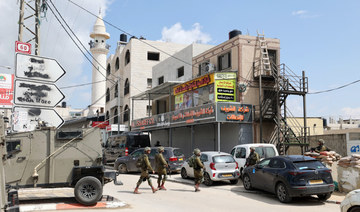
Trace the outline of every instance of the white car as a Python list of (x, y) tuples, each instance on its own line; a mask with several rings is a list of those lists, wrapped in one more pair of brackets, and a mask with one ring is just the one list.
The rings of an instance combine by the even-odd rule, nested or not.
[(350, 192), (346, 195), (344, 199), (341, 203), (340, 205), (341, 209), (341, 212), (360, 212), (360, 189), (357, 189)]
[[(222, 152), (206, 151), (201, 153), (200, 159), (203, 163), (205, 168), (204, 171), (204, 184), (208, 186), (212, 185), (214, 180), (215, 181), (230, 180), (230, 184), (237, 184), (240, 173), (239, 169), (238, 164), (230, 154)], [(194, 173), (193, 168), (188, 165), (188, 158), (182, 166), (181, 171), (181, 176), (184, 180), (189, 177), (194, 177)]]
[(240, 172), (242, 174), (244, 167), (245, 169), (246, 160), (250, 154), (250, 147), (254, 147), (256, 152), (259, 154), (260, 160), (271, 157), (277, 156), (279, 155), (275, 145), (271, 144), (263, 143), (253, 143), (249, 144), (243, 144), (233, 147), (230, 154), (234, 157), (235, 161), (238, 163)]

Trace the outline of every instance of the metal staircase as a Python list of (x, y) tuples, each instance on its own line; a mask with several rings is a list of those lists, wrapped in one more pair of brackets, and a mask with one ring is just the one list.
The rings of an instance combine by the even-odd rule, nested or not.
[[(308, 145), (307, 140), (307, 136), (309, 132), (308, 128), (303, 126), (293, 119), (287, 119), (293, 116), (286, 106), (286, 100), (289, 95), (297, 95), (305, 97), (305, 96), (308, 91), (308, 82), (303, 72), (303, 76), (298, 76), (284, 64), (278, 65), (278, 66), (270, 61), (266, 41), (263, 34), (258, 34), (258, 46), (255, 51), (255, 59), (256, 61), (254, 67), (254, 79), (259, 80), (259, 89), (263, 91), (259, 99), (260, 110), (257, 119), (260, 123), (260, 128), (262, 128), (262, 121), (275, 123), (275, 127), (272, 133), (268, 139), (263, 139), (276, 145), (280, 154), (285, 154), (290, 146), (300, 146), (302, 150)], [(260, 133), (262, 133), (262, 129), (260, 129)]]

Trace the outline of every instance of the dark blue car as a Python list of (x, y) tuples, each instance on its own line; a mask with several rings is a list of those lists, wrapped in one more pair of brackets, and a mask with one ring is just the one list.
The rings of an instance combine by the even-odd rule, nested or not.
[(278, 156), (262, 160), (256, 165), (245, 168), (243, 178), (244, 189), (249, 190), (253, 188), (267, 191), (275, 194), (280, 201), (285, 203), (291, 201), (292, 197), (296, 197), (313, 195), (317, 195), (320, 200), (327, 200), (331, 195), (334, 190), (333, 180), (331, 174), (331, 170), (326, 167), (319, 161), (311, 157), (296, 155), (292, 155), (290, 156)]

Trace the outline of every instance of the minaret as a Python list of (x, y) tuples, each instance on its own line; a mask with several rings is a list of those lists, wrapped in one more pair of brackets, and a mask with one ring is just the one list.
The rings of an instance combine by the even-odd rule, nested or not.
[[(92, 62), (95, 66), (92, 66), (92, 80), (91, 105), (89, 109), (89, 115), (93, 115), (99, 113), (104, 113), (105, 107), (106, 81), (104, 81), (106, 76), (106, 65), (107, 55), (110, 45), (106, 44), (106, 40), (110, 38), (110, 34), (106, 32), (105, 26), (100, 13), (97, 19), (93, 28), (93, 32), (89, 35), (92, 39), (89, 44), (90, 46), (90, 50), (93, 56)], [(102, 80), (104, 82), (98, 82)]]

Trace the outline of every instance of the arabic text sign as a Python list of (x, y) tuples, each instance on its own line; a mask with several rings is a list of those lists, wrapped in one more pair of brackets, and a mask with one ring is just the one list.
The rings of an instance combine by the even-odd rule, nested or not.
[(44, 107), (48, 107), (53, 108), (62, 101), (65, 97), (63, 93), (58, 89), (56, 85), (52, 84), (43, 83), (35, 82), (31, 82), (19, 80), (15, 80), (15, 93), (14, 102), (16, 105), (35, 106)]
[(48, 58), (37, 56), (17, 53), (16, 58), (16, 68), (15, 73), (17, 78), (23, 78), (21, 79), (40, 81), (51, 82), (55, 82), (65, 74), (65, 71), (55, 59)]
[(13, 100), (14, 76), (10, 74), (0, 74), (0, 107), (9, 108), (11, 108), (13, 104)]

